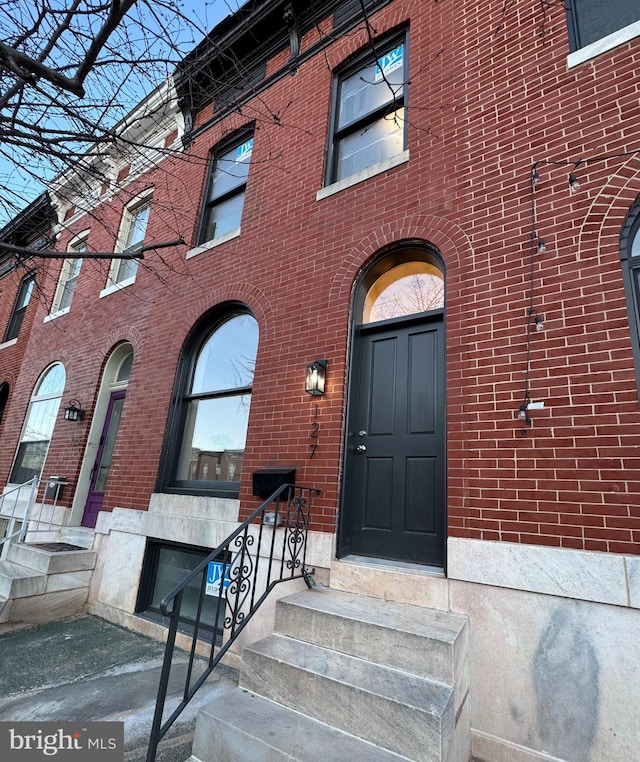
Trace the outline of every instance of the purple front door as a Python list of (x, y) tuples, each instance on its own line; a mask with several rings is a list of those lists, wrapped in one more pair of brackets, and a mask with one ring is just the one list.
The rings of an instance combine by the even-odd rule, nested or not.
[(125, 395), (125, 391), (112, 392), (94, 466), (91, 475), (91, 481), (82, 521), (82, 525), (86, 527), (95, 527), (98, 514), (102, 507), (105, 492), (114, 448), (121, 416)]

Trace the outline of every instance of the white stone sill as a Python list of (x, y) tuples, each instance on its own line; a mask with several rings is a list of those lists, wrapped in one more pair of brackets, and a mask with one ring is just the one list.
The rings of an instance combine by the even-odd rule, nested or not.
[(640, 21), (635, 22), (584, 47), (568, 55), (567, 60), (567, 68), (571, 69), (602, 54), (636, 38), (640, 36)]
[(133, 276), (121, 282), (113, 284), (109, 286), (102, 290), (99, 294), (99, 298), (102, 298), (108, 295), (121, 290), (130, 286), (135, 282), (136, 278)]
[(333, 195), (393, 168), (409, 161), (409, 151), (406, 150), (401, 153), (382, 162), (377, 163), (355, 174), (342, 179), (319, 190), (316, 195), (316, 202)]
[(63, 309), (55, 311), (44, 317), (43, 323), (46, 323), (56, 319), (57, 318), (66, 314), (70, 311), (70, 307), (68, 307)]
[(448, 541), (448, 558), (447, 575), (450, 580), (458, 580), (574, 599), (640, 609), (640, 556), (636, 556), (511, 543), (451, 537)]
[(18, 337), (0, 344), (0, 350), (7, 348), (16, 344), (18, 340)]
[(188, 251), (185, 258), (188, 259), (210, 250), (240, 236), (241, 232), (241, 228), (239, 227), (223, 235), (208, 241)]

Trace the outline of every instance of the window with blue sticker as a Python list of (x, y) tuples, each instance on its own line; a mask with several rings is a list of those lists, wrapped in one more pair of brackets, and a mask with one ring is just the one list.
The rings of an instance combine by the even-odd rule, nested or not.
[(620, 30), (640, 20), (640, 0), (567, 0), (566, 6), (571, 50), (577, 50)]
[(198, 244), (202, 244), (239, 230), (244, 204), (245, 192), (253, 148), (253, 138), (245, 133), (241, 139), (214, 152), (212, 156), (205, 196)]
[(336, 182), (402, 153), (406, 146), (406, 126), (405, 117), (407, 78), (407, 60), (406, 41), (397, 39), (393, 42), (376, 49), (377, 57), (369, 50), (341, 73), (336, 80), (336, 94), (334, 104), (333, 129), (328, 166), (327, 183)]

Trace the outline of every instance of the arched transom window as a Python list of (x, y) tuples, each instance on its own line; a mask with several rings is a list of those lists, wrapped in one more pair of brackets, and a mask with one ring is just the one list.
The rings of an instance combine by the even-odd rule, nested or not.
[(386, 270), (375, 279), (366, 292), (362, 317), (362, 323), (368, 323), (395, 318), (444, 308), (444, 277), (442, 271), (435, 265), (425, 261), (408, 260)]

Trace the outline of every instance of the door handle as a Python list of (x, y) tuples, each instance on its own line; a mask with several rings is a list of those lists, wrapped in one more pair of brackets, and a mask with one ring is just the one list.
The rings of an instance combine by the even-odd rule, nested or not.
[(365, 444), (360, 444), (356, 446), (355, 451), (358, 453), (362, 453), (366, 452), (367, 448)]

